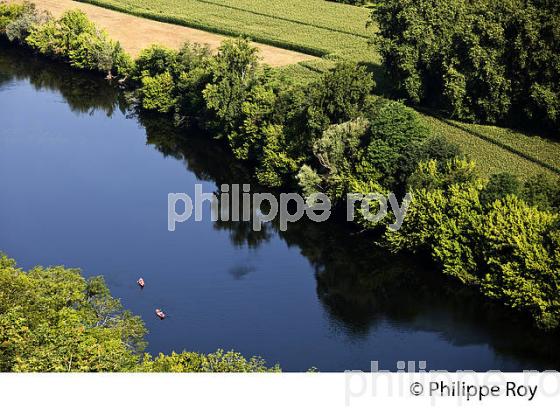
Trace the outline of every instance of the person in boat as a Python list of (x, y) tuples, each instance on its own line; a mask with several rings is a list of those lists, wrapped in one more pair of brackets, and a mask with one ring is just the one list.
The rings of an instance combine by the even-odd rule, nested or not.
[(166, 318), (166, 313), (164, 312), (160, 309), (156, 309), (155, 311), (156, 315), (161, 319), (159, 320), (162, 320)]
[(137, 284), (142, 288), (144, 288), (145, 284), (145, 282), (143, 278), (141, 277), (137, 280)]

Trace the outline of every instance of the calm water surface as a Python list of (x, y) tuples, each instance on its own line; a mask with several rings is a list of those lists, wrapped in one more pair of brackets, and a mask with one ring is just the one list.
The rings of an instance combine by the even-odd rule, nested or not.
[[(289, 371), (303, 371), (315, 365), (320, 371), (368, 370), (371, 360), (378, 360), (384, 369), (395, 370), (397, 360), (426, 360), (430, 369), (510, 370), (559, 368), (554, 340), (529, 336), (529, 330), (471, 296), (450, 289), (426, 266), (410, 257), (390, 255), (372, 245), (372, 238), (350, 232), (335, 224), (297, 224), (282, 234), (272, 225), (257, 235), (244, 224), (217, 224), (210, 221), (181, 223), (175, 232), (167, 232), (167, 193), (178, 192), (194, 193), (194, 184), (203, 183), (205, 193), (215, 191), (218, 184), (250, 182), (250, 175), (215, 143), (187, 132), (177, 133), (166, 120), (131, 116), (119, 101), (119, 94), (102, 81), (10, 51), (0, 50), (0, 248), (26, 269), (36, 265), (63, 265), (82, 268), (85, 275), (104, 275), (114, 295), (147, 323), (150, 353), (190, 350), (209, 352), (220, 348), (237, 350), (247, 355), (259, 355)], [(153, 316), (156, 306), (169, 312), (169, 320), (161, 321)], [(142, 275), (148, 284), (142, 292), (134, 282)]]

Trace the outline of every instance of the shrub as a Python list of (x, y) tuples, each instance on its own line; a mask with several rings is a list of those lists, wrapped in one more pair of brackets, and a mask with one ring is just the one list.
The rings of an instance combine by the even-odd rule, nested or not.
[(174, 89), (174, 84), (172, 76), (168, 71), (154, 76), (142, 76), (140, 92), (142, 104), (142, 108), (149, 110), (154, 110), (163, 113), (168, 113), (175, 106)]
[(541, 211), (528, 205), (517, 197), (510, 195), (501, 200), (495, 201), (482, 221), (478, 234), (479, 239), (482, 245), (480, 250), (486, 265), (481, 271), (482, 290), (488, 296), (502, 301), (508, 306), (530, 314), (540, 328), (549, 329), (557, 327), (560, 319), (560, 249), (560, 235), (558, 214)]
[(543, 125), (557, 130), (560, 125), (560, 30), (560, 3), (554, 0), (500, 0), (496, 1), (432, 0), (385, 0), (373, 11), (372, 18), (380, 26), (374, 40), (382, 55), (385, 67), (401, 95), (413, 103), (430, 104), (445, 109), (451, 116), (465, 120), (481, 122), (524, 122), (539, 127)]
[(230, 351), (225, 353), (220, 349), (214, 353), (204, 354), (193, 352), (172, 353), (169, 355), (160, 354), (154, 358), (148, 355), (146, 355), (142, 364), (137, 370), (141, 372), (202, 372), (206, 373), (215, 372), (279, 372), (281, 368), (277, 365), (269, 369), (260, 357), (253, 357), (247, 359), (237, 352)]
[(560, 181), (554, 181), (545, 175), (538, 175), (528, 179), (525, 183), (522, 189), (522, 198), (530, 205), (545, 211), (554, 211), (558, 212), (560, 209)]
[(117, 72), (126, 73), (130, 64), (130, 59), (126, 57), (120, 45), (110, 40), (104, 31), (97, 29), (84, 13), (78, 10), (65, 12), (59, 20), (49, 20), (43, 24), (32, 26), (26, 40), (27, 44), (43, 55), (69, 62), (73, 67), (106, 73), (112, 77), (111, 71), (115, 68)]
[(143, 77), (153, 77), (168, 72), (174, 72), (176, 69), (177, 60), (178, 56), (176, 51), (156, 45), (152, 45), (152, 46), (142, 51), (135, 61), (134, 71), (132, 76), (133, 80), (140, 82)]
[(223, 42), (212, 62), (211, 70), (212, 78), (209, 84), (205, 87), (203, 94), (207, 108), (214, 118), (211, 125), (217, 131), (226, 135), (235, 130), (242, 115), (242, 107), (251, 89), (257, 82), (257, 64), (258, 60), (257, 49), (244, 39), (228, 40)]
[(519, 195), (521, 190), (521, 183), (516, 176), (508, 173), (499, 173), (491, 176), (487, 184), (481, 193), (480, 198), (482, 204), (486, 206), (491, 204), (496, 200), (505, 198), (508, 195)]
[(5, 32), (6, 27), (12, 22), (22, 15), (25, 9), (25, 4), (16, 4), (12, 3), (8, 4), (0, 1), (0, 32)]
[[(314, 140), (311, 151), (316, 164), (310, 162), (299, 178), (301, 188), (308, 192), (310, 188), (308, 181), (315, 181), (317, 176), (321, 178), (321, 184), (324, 192), (328, 193), (335, 202), (351, 190), (355, 192), (382, 186), (386, 189), (393, 189), (397, 187), (404, 170), (409, 167), (410, 153), (428, 137), (428, 132), (421, 124), (417, 113), (398, 102), (380, 99), (370, 103), (365, 114), (366, 118), (359, 118), (340, 124), (334, 124), (323, 131), (322, 136)], [(310, 173), (309, 168), (314, 169), (314, 174)]]
[(10, 22), (5, 27), (5, 34), (9, 41), (16, 41), (20, 43), (25, 43), (25, 40), (31, 30), (32, 27), (43, 24), (52, 18), (49, 13), (37, 11), (35, 4), (26, 2), (24, 2), (20, 7), (18, 12), (14, 16)]
[[(416, 182), (412, 190), (413, 198), (406, 216), (406, 222), (399, 231), (386, 231), (387, 244), (394, 250), (408, 249), (415, 251), (423, 250), (431, 253), (434, 260), (440, 264), (444, 273), (479, 288), (483, 294), (531, 317), (537, 326), (549, 330), (558, 327), (560, 319), (560, 241), (560, 222), (559, 215), (532, 207), (515, 195), (506, 192), (520, 188), (506, 175), (495, 177), (488, 187), (475, 177), (465, 178), (465, 165), (462, 159), (447, 165), (447, 171), (439, 171), (442, 167), (433, 162), (422, 163), (412, 179)], [(488, 196), (487, 205), (481, 203), (482, 193)]]
[(415, 172), (409, 179), (409, 189), (447, 189), (453, 185), (462, 184), (474, 184), (478, 179), (476, 171), (475, 163), (458, 157), (442, 162), (433, 159), (425, 162), (420, 162)]
[(332, 125), (323, 132), (322, 136), (315, 141), (312, 148), (313, 154), (320, 165), (321, 183), (316, 182), (317, 172), (311, 173), (309, 167), (301, 169), (299, 178), (301, 186), (308, 195), (313, 192), (311, 187), (319, 185), (324, 187), (323, 191), (328, 194), (332, 201), (336, 201), (342, 198), (348, 191), (352, 179), (356, 177), (356, 166), (360, 158), (360, 149), (365, 135), (369, 126), (369, 122), (361, 117), (345, 123)]
[(317, 81), (309, 85), (304, 91), (305, 99), (302, 105), (301, 110), (299, 129), (302, 134), (308, 134), (312, 137), (320, 135), (325, 128), (332, 124), (338, 124), (352, 120), (361, 115), (367, 106), (375, 85), (372, 75), (362, 66), (348, 62), (337, 63), (334, 68), (328, 71)]
[(368, 110), (366, 116), (370, 122), (368, 139), (361, 159), (362, 167), (373, 166), (380, 175), (380, 181), (386, 188), (396, 189), (403, 178), (410, 162), (414, 160), (413, 154), (424, 141), (429, 138), (429, 131), (421, 122), (418, 113), (399, 102), (380, 99)]

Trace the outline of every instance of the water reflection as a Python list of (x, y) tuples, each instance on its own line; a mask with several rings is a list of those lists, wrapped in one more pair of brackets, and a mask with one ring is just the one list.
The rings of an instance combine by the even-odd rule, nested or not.
[[(231, 243), (238, 247), (245, 247), (256, 250), (278, 238), (306, 258), (314, 272), (317, 297), (334, 333), (343, 334), (348, 343), (356, 343), (366, 338), (389, 322), (392, 327), (403, 332), (428, 332), (437, 334), (453, 346), (489, 346), (509, 364), (509, 368), (559, 368), (558, 335), (545, 336), (531, 329), (522, 319), (510, 317), (498, 306), (482, 301), (474, 294), (443, 279), (428, 262), (410, 255), (389, 253), (375, 245), (376, 237), (354, 231), (351, 227), (332, 221), (319, 224), (304, 219), (301, 223), (291, 224), (286, 232), (281, 232), (275, 223), (265, 224), (260, 232), (253, 231), (251, 221), (239, 222), (215, 222), (212, 228), (217, 232), (227, 232)], [(187, 170), (201, 180), (212, 182), (216, 185), (251, 183), (254, 191), (260, 190), (250, 172), (232, 158), (220, 144), (195, 132), (175, 129), (168, 118), (135, 113), (127, 107), (121, 93), (97, 77), (77, 73), (65, 66), (48, 63), (13, 50), (0, 50), (0, 86), (9, 87), (10, 82), (19, 79), (26, 79), (38, 90), (52, 90), (58, 92), (73, 112), (83, 114), (102, 113), (110, 117), (118, 110), (135, 119), (146, 130), (147, 144), (157, 149), (165, 157), (170, 157), (182, 162)], [(247, 286), (248, 280), (259, 274), (258, 261), (246, 259), (230, 264), (228, 275), (242, 286)], [(109, 277), (109, 284), (118, 279)], [(434, 356), (444, 353), (434, 351)]]
[[(335, 222), (314, 223), (304, 218), (301, 222), (290, 224), (287, 232), (280, 231), (276, 222), (263, 224), (261, 232), (254, 232), (251, 221), (228, 222), (220, 221), (214, 223), (214, 229), (229, 231), (231, 241), (237, 246), (260, 247), (276, 234), (289, 245), (298, 248), (314, 267), (318, 297), (332, 321), (333, 328), (346, 333), (351, 339), (364, 338), (384, 319), (404, 328), (437, 333), (453, 345), (462, 346), (489, 344), (505, 357), (514, 354), (522, 361), (526, 359), (529, 367), (538, 364), (540, 369), (560, 366), (560, 355), (556, 346), (559, 335), (544, 335), (532, 329), (528, 322), (505, 311), (498, 305), (484, 300), (476, 293), (450, 282), (436, 273), (437, 269), (428, 262), (410, 254), (392, 254), (376, 244), (377, 237), (357, 232), (348, 226)], [(139, 121), (148, 130), (148, 143), (153, 143), (164, 155), (183, 160), (186, 168), (202, 179), (213, 181), (216, 185), (252, 182), (252, 192), (260, 190), (252, 176), (215, 141), (200, 137), (186, 137), (161, 118), (138, 116)], [(250, 264), (231, 267), (230, 274), (238, 280), (255, 270)]]
[(3, 74), (0, 78), (0, 87), (10, 81), (25, 79), (37, 90), (46, 90), (59, 92), (74, 113), (89, 114), (98, 111), (104, 112), (107, 116), (111, 116), (115, 110), (125, 111), (126, 107), (125, 101), (118, 89), (111, 86), (94, 74), (80, 73), (65, 64), (56, 64), (34, 56), (28, 51), (13, 48), (0, 40), (0, 70)]

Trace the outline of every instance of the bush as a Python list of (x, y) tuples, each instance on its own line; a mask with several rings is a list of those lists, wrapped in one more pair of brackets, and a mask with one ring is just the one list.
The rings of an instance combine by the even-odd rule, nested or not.
[(332, 69), (328, 71), (317, 81), (309, 85), (304, 91), (304, 100), (300, 109), (301, 113), (298, 119), (298, 132), (313, 137), (320, 135), (330, 124), (338, 124), (352, 120), (361, 115), (368, 104), (375, 85), (372, 75), (362, 66), (348, 62), (339, 63)]
[(399, 102), (380, 99), (373, 104), (366, 115), (370, 123), (367, 145), (361, 158), (362, 168), (373, 166), (379, 175), (380, 183), (390, 189), (398, 189), (401, 181), (407, 177), (406, 172), (409, 164), (416, 159), (413, 154), (430, 136), (429, 131), (422, 123), (418, 113)]
[[(145, 109), (152, 109), (161, 112), (169, 112), (174, 113), (178, 124), (186, 123), (189, 118), (199, 116), (205, 109), (205, 104), (202, 94), (204, 88), (210, 79), (210, 70), (209, 66), (211, 57), (209, 48), (185, 43), (179, 52), (160, 46), (154, 46), (142, 51), (135, 63), (131, 78), (138, 86), (137, 94), (139, 98), (140, 105)], [(155, 92), (158, 87), (162, 87), (161, 95)]]
[(49, 20), (42, 24), (32, 26), (25, 42), (40, 53), (50, 57), (69, 62), (73, 67), (107, 73), (110, 78), (115, 68), (117, 74), (122, 73), (126, 75), (130, 65), (130, 59), (124, 53), (119, 44), (110, 40), (104, 31), (97, 29), (84, 13), (78, 10), (65, 12), (59, 20)]
[(5, 32), (6, 27), (12, 22), (22, 15), (25, 9), (25, 4), (16, 4), (12, 3), (8, 4), (0, 1), (0, 32)]
[(528, 179), (525, 183), (522, 190), (522, 198), (530, 205), (545, 211), (551, 211), (560, 212), (560, 181), (554, 181), (545, 175), (538, 175)]
[(153, 359), (148, 355), (145, 356), (143, 363), (137, 370), (141, 372), (202, 372), (206, 373), (217, 372), (280, 372), (278, 365), (271, 368), (266, 367), (265, 361), (258, 357), (253, 357), (247, 359), (237, 352), (230, 351), (225, 353), (220, 349), (216, 352), (205, 355), (200, 353), (192, 352), (172, 353), (169, 355), (160, 354)]
[(27, 2), (24, 2), (18, 9), (17, 13), (12, 13), (11, 21), (5, 25), (5, 33), (8, 40), (12, 42), (16, 41), (19, 43), (25, 43), (25, 40), (31, 30), (32, 27), (43, 24), (52, 18), (49, 13), (37, 11), (35, 4)]
[(553, 329), (559, 325), (560, 316), (560, 242), (559, 218), (557, 214), (537, 210), (511, 194), (504, 199), (495, 201), (482, 221), (478, 236), (481, 243), (482, 256), (486, 266), (481, 277), (482, 291), (488, 296), (502, 301), (508, 306), (530, 314), (540, 328)]
[[(532, 207), (518, 197), (506, 192), (519, 189), (519, 184), (506, 175), (495, 176), (487, 186), (471, 174), (462, 159), (443, 167), (433, 162), (421, 163), (418, 170), (411, 179), (416, 182), (412, 191), (413, 199), (407, 213), (407, 220), (399, 231), (388, 230), (386, 234), (387, 243), (394, 250), (408, 249), (416, 251), (423, 250), (429, 252), (445, 273), (465, 283), (478, 287), (483, 294), (527, 315), (541, 328), (548, 330), (558, 327), (560, 319), (560, 220), (558, 215)], [(486, 206), (480, 200), (487, 195)]]
[(145, 76), (153, 77), (167, 72), (171, 73), (176, 71), (177, 60), (178, 56), (176, 51), (156, 45), (152, 45), (152, 46), (142, 51), (136, 60), (134, 70), (131, 78), (139, 83)]
[(211, 64), (212, 79), (203, 92), (204, 99), (208, 110), (214, 118), (210, 126), (220, 134), (226, 136), (236, 129), (242, 116), (242, 108), (252, 87), (257, 84), (257, 64), (258, 60), (257, 49), (244, 39), (224, 40)]
[[(341, 199), (349, 192), (361, 192), (367, 189), (381, 189), (392, 190), (398, 188), (410, 166), (410, 161), (417, 159), (409, 155), (428, 138), (428, 130), (421, 123), (417, 113), (400, 103), (382, 99), (369, 103), (364, 114), (365, 118), (359, 118), (339, 124), (333, 124), (324, 131), (321, 137), (315, 139), (311, 149), (314, 161), (308, 161), (306, 167), (301, 169), (298, 178), (300, 186), (304, 192), (310, 193), (311, 187), (320, 185), (323, 191), (329, 195), (334, 202)], [(317, 185), (317, 176), (322, 181)]]
[(142, 104), (142, 108), (149, 110), (154, 110), (161, 113), (168, 113), (173, 109), (175, 104), (174, 91), (174, 84), (172, 76), (168, 71), (154, 76), (148, 76), (142, 77), (140, 92)]
[(499, 0), (495, 1), (433, 0), (385, 0), (373, 11), (372, 18), (380, 26), (374, 40), (382, 55), (385, 67), (401, 95), (413, 103), (428, 104), (443, 108), (453, 117), (464, 120), (493, 123), (506, 121), (558, 129), (560, 125), (560, 46), (560, 3), (554, 0)]
[(487, 184), (481, 193), (480, 196), (481, 203), (486, 206), (490, 205), (498, 199), (502, 199), (509, 195), (519, 195), (521, 190), (521, 183), (516, 176), (508, 173), (499, 173), (491, 176)]

